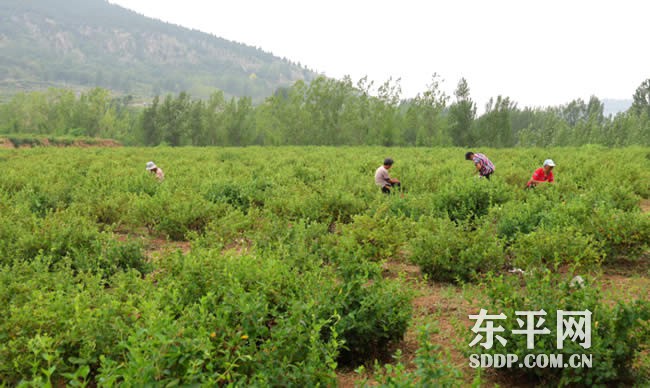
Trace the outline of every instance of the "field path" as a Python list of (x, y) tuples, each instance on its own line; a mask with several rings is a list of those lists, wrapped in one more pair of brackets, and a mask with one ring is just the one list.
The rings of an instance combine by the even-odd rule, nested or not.
[(640, 207), (642, 211), (642, 212), (646, 213), (650, 212), (650, 199), (642, 199), (640, 202)]

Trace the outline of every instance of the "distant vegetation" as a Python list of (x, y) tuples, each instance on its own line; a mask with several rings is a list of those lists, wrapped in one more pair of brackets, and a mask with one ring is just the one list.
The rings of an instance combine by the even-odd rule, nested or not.
[(446, 95), (440, 87), (441, 79), (435, 74), (423, 92), (411, 99), (402, 99), (399, 80), (390, 80), (378, 85), (364, 77), (356, 82), (347, 77), (341, 80), (329, 79), (258, 49), (148, 18), (102, 0), (4, 0), (0, 6), (0, 92), (5, 96), (0, 108), (0, 134), (95, 137), (115, 139), (127, 145), (170, 146), (321, 145), (445, 146), (573, 146), (591, 143), (609, 146), (650, 145), (650, 79), (643, 82), (634, 93), (631, 106), (619, 105), (620, 114), (608, 115), (604, 102), (593, 96), (587, 101), (578, 99), (561, 106), (540, 108), (520, 107), (506, 95), (493, 97), (479, 116), (466, 80), (460, 79), (453, 97)]
[(121, 144), (111, 139), (94, 138), (74, 136), (62, 136), (26, 135), (21, 134), (17, 135), (10, 135), (6, 136), (0, 135), (0, 148), (21, 148), (44, 147), (87, 147), (91, 146), (106, 147), (111, 147), (120, 146)]
[(298, 80), (310, 81), (317, 75), (312, 71), (256, 48), (233, 42), (208, 34), (155, 20), (101, 0), (3, 0), (0, 4), (0, 91), (6, 97), (21, 91), (42, 90), (48, 87), (61, 87), (84, 91), (95, 86), (110, 89), (121, 95), (131, 95), (148, 100), (156, 95), (186, 91), (197, 97), (207, 98), (216, 89), (222, 90), (226, 96), (249, 96), (257, 103), (272, 94), (278, 87), (289, 86)]
[(513, 100), (501, 96), (491, 99), (482, 115), (476, 115), (477, 108), (470, 95), (470, 89), (464, 78), (459, 81), (453, 100), (439, 89), (439, 78), (434, 76), (427, 90), (413, 99), (401, 100), (399, 82), (390, 80), (376, 88), (364, 78), (355, 84), (348, 78), (337, 80), (320, 77), (308, 84), (300, 81), (287, 88), (282, 88), (256, 106), (250, 97), (228, 98), (219, 90), (206, 99), (197, 99), (184, 92), (154, 98), (148, 106), (133, 106), (132, 97), (114, 97), (108, 90), (96, 88), (77, 95), (71, 90), (59, 89), (19, 94), (0, 106), (0, 134), (30, 134), (111, 138), (129, 145), (211, 146), (284, 145), (470, 146), (508, 147), (519, 146), (576, 146), (586, 144), (599, 144), (607, 146), (650, 145), (650, 79), (643, 82), (634, 93), (632, 106), (626, 111), (613, 116), (605, 116), (603, 103), (595, 96), (586, 101), (579, 99), (561, 106), (542, 108), (519, 108)]

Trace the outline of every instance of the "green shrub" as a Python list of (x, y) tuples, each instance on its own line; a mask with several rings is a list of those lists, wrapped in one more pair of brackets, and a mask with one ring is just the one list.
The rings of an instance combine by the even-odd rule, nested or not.
[(477, 219), (487, 214), (490, 207), (496, 204), (500, 204), (506, 202), (511, 196), (510, 189), (499, 182), (491, 182), (484, 179), (474, 181), (453, 181), (449, 184), (442, 187), (436, 194), (434, 205), (441, 215), (447, 215), (451, 221), (461, 221)]
[(204, 196), (206, 200), (215, 203), (226, 203), (245, 212), (247, 212), (250, 205), (250, 199), (246, 190), (239, 186), (229, 182), (218, 182), (212, 184), (207, 190)]
[(129, 194), (120, 192), (102, 195), (98, 195), (89, 193), (85, 199), (77, 201), (73, 206), (76, 211), (86, 216), (102, 227), (118, 225), (128, 220), (129, 204), (131, 198)]
[(126, 216), (126, 220), (128, 224), (134, 227), (145, 227), (149, 233), (153, 233), (161, 222), (163, 218), (168, 203), (171, 196), (167, 193), (159, 195), (151, 196), (145, 194), (140, 194), (132, 197), (130, 201), (129, 213)]
[(625, 211), (638, 210), (639, 197), (630, 186), (632, 182), (623, 181), (618, 176), (615, 184), (608, 180), (606, 182), (598, 180), (589, 183), (594, 185), (598, 188), (590, 191), (585, 195), (585, 199), (591, 202), (594, 207), (602, 207), (619, 209)]
[[(321, 285), (321, 275), (303, 274), (299, 277), (284, 263), (274, 260), (261, 260), (247, 256), (218, 258), (214, 251), (204, 251), (187, 255), (175, 254), (163, 260), (163, 275), (157, 278), (158, 287), (170, 291), (160, 295), (160, 302), (176, 320), (167, 322), (169, 329), (153, 327), (147, 336), (162, 332), (161, 343), (145, 344), (136, 337), (129, 346), (128, 352), (135, 355), (122, 369), (117, 363), (106, 362), (106, 370), (114, 370), (109, 374), (123, 376), (116, 381), (127, 381), (127, 375), (139, 382), (152, 380), (137, 380), (137, 371), (145, 365), (151, 365), (153, 375), (167, 369), (170, 377), (162, 376), (163, 380), (169, 382), (176, 378), (183, 384), (202, 382), (208, 384), (266, 382), (282, 381), (307, 384), (331, 383), (337, 354), (340, 344), (336, 334), (336, 320), (332, 321), (333, 315), (327, 315), (333, 308), (322, 309), (333, 293), (329, 291), (332, 286)], [(180, 329), (184, 330), (183, 338), (205, 337), (210, 342), (194, 345), (188, 341), (188, 351), (180, 349), (168, 354), (160, 354), (160, 348), (176, 342), (172, 338)], [(191, 368), (192, 364), (201, 365), (197, 371)], [(195, 346), (207, 348), (191, 350)]]
[[(375, 382), (371, 384), (365, 379), (355, 384), (355, 386), (402, 387), (432, 386), (439, 387), (456, 387), (462, 385), (461, 372), (448, 362), (443, 361), (439, 345), (433, 344), (430, 339), (433, 331), (428, 325), (419, 328), (418, 339), (419, 346), (415, 353), (414, 365), (416, 369), (408, 369), (402, 362), (400, 349), (393, 357), (396, 365), (386, 364), (382, 366), (376, 361), (374, 367), (374, 378)], [(362, 366), (355, 371), (361, 373), (365, 372), (365, 367)]]
[(159, 221), (155, 228), (159, 232), (163, 233), (174, 241), (187, 240), (192, 232), (202, 233), (212, 218), (214, 206), (194, 195), (177, 195), (171, 197), (162, 207)]
[(46, 186), (41, 186), (31, 185), (27, 186), (17, 194), (15, 200), (19, 203), (23, 202), (27, 204), (32, 213), (40, 217), (44, 217), (49, 212), (53, 212), (58, 210), (62, 210), (68, 207), (72, 201), (71, 188), (67, 182), (58, 182), (55, 184), (50, 184)]
[[(105, 292), (106, 282), (100, 275), (80, 274), (75, 275), (69, 261), (54, 263), (48, 258), (36, 258), (30, 262), (21, 262), (11, 266), (4, 266), (0, 271), (0, 299), (3, 303), (0, 311), (4, 318), (0, 323), (0, 380), (8, 382), (39, 377), (41, 370), (52, 370), (47, 375), (58, 378), (67, 373), (76, 373), (83, 365), (95, 368), (99, 363), (100, 356), (118, 356), (120, 352), (116, 345), (135, 322), (138, 301), (144, 297), (142, 288), (123, 296), (124, 301), (120, 302), (114, 294)], [(132, 273), (131, 277), (140, 275)], [(52, 377), (51, 382), (57, 381)]]
[(44, 218), (34, 218), (26, 230), (19, 232), (17, 240), (13, 244), (13, 253), (6, 256), (11, 258), (30, 259), (42, 254), (57, 259), (68, 257), (79, 257), (91, 254), (95, 252), (101, 237), (95, 225), (87, 219), (71, 211), (61, 211), (46, 214)]
[[(502, 373), (517, 375), (522, 373), (540, 379), (545, 385), (574, 386), (604, 386), (609, 384), (629, 382), (631, 366), (636, 358), (640, 356), (641, 344), (647, 343), (650, 333), (647, 321), (650, 317), (650, 303), (643, 301), (632, 303), (619, 303), (611, 307), (603, 301), (597, 285), (590, 278), (582, 285), (571, 280), (573, 275), (558, 275), (546, 269), (522, 276), (494, 277), (487, 282), (487, 292), (490, 302), (486, 309), (490, 315), (504, 313), (507, 319), (495, 321), (495, 327), (502, 326), (505, 330), (499, 334), (507, 341), (505, 347), (495, 339), (492, 349), (485, 349), (478, 344), (471, 348), (469, 353), (506, 354), (516, 354), (521, 361), (528, 354), (563, 354), (566, 361), (573, 354), (593, 354), (592, 368), (523, 368), (501, 369)], [(557, 310), (591, 312), (591, 346), (587, 349), (570, 339), (565, 339), (563, 350), (557, 347)], [(534, 335), (534, 349), (527, 349), (527, 336), (511, 332), (522, 328), (517, 322), (515, 311), (539, 311), (543, 309), (546, 313), (543, 327), (548, 329), (550, 333)], [(475, 334), (468, 330), (473, 339)]]
[[(109, 238), (103, 245), (101, 253), (101, 260), (98, 267), (102, 269), (105, 276), (111, 276), (120, 270), (125, 271), (133, 269), (143, 274), (150, 272), (152, 266), (147, 261), (144, 251), (143, 245), (141, 241), (132, 241), (120, 242)], [(92, 268), (91, 271), (97, 268)]]
[(9, 139), (14, 145), (16, 148), (23, 147), (29, 147), (40, 146), (42, 143), (41, 139), (34, 137), (30, 137), (26, 136), (18, 137), (10, 136)]
[(531, 233), (519, 235), (508, 251), (513, 255), (512, 263), (515, 267), (527, 269), (542, 266), (553, 268), (557, 265), (566, 265), (592, 267), (597, 266), (602, 260), (604, 256), (600, 243), (591, 236), (580, 231), (577, 227), (570, 226), (562, 228), (558, 227), (551, 228), (541, 227)]
[(499, 206), (491, 207), (489, 218), (495, 220), (498, 237), (511, 241), (515, 239), (518, 234), (527, 234), (535, 230), (541, 222), (549, 205), (545, 197), (539, 195), (529, 196), (525, 202), (512, 201)]
[(212, 210), (211, 218), (205, 227), (203, 233), (192, 236), (194, 247), (211, 248), (226, 246), (239, 238), (242, 238), (246, 231), (250, 232), (254, 227), (257, 214), (254, 210), (247, 215), (242, 211), (222, 202), (221, 204), (215, 204)]
[(343, 282), (336, 287), (338, 295), (332, 295), (328, 310), (333, 311), (342, 317), (336, 326), (336, 331), (345, 342), (340, 354), (339, 360), (346, 365), (356, 365), (379, 358), (383, 359), (387, 356), (391, 345), (402, 340), (411, 318), (411, 295), (409, 291), (405, 290), (399, 282), (384, 280), (379, 277), (379, 267), (375, 265), (370, 266), (351, 263), (342, 267)]
[(251, 241), (252, 248), (263, 257), (281, 260), (296, 269), (303, 271), (310, 271), (317, 270), (325, 263), (331, 263), (336, 261), (339, 236), (332, 232), (331, 224), (300, 220), (288, 222), (285, 220), (272, 218), (272, 215), (264, 214), (262, 220), (258, 222), (257, 228), (246, 234), (248, 239), (242, 242), (247, 245)]
[(266, 206), (275, 216), (286, 218), (294, 221), (301, 218), (309, 221), (326, 222), (335, 221), (345, 223), (350, 222), (353, 216), (362, 212), (365, 208), (365, 204), (362, 200), (351, 193), (334, 188), (327, 185), (312, 188), (297, 186), (283, 186), (274, 191), (274, 197), (266, 200)]
[(154, 196), (158, 191), (163, 189), (163, 184), (167, 186), (166, 182), (160, 182), (148, 172), (141, 172), (121, 178), (124, 180), (119, 184), (124, 185), (124, 190), (129, 193), (139, 195), (145, 194), (149, 196)]
[[(392, 196), (388, 202), (389, 210), (389, 214), (399, 217), (407, 217), (417, 222), (421, 217), (434, 215), (435, 211), (437, 193), (430, 193), (422, 192), (420, 193), (409, 193), (403, 197), (397, 196)], [(386, 198), (382, 193), (381, 197), (376, 200), (376, 203), (369, 205), (370, 210), (375, 209), (381, 209), (381, 204), (386, 203)]]
[(371, 260), (382, 260), (399, 257), (411, 234), (413, 223), (407, 218), (387, 215), (385, 205), (382, 210), (377, 210), (372, 216), (366, 215), (359, 215), (354, 217), (352, 222), (341, 227), (341, 237), (339, 238), (340, 248), (345, 251), (353, 251), (358, 255)]
[(461, 282), (473, 279), (476, 274), (498, 270), (503, 267), (505, 261), (503, 243), (496, 236), (491, 227), (480, 226), (475, 230), (465, 223), (457, 224), (447, 219), (430, 218), (421, 220), (416, 231), (416, 236), (411, 242), (412, 261), (420, 267), (422, 272), (432, 280), (449, 282), (454, 281)]
[(162, 188), (156, 195), (152, 196), (140, 194), (132, 199), (129, 214), (126, 218), (130, 225), (146, 227), (150, 233), (159, 232), (176, 241), (187, 240), (195, 232), (201, 234), (212, 219), (216, 206), (205, 200), (196, 193), (179, 191), (173, 192)]
[(606, 263), (614, 263), (621, 258), (633, 260), (646, 251), (650, 242), (650, 218), (647, 214), (643, 214), (636, 209), (634, 211), (626, 212), (619, 209), (601, 208), (594, 209), (592, 217), (586, 222), (583, 228), (586, 232), (591, 234), (596, 241), (601, 245), (606, 255)]

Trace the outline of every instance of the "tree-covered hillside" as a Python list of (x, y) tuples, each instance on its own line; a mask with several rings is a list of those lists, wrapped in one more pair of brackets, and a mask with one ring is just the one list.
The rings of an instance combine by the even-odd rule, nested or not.
[(315, 76), (314, 72), (256, 48), (233, 42), (208, 34), (151, 19), (103, 0), (3, 0), (0, 4), (0, 93), (6, 96), (16, 92), (40, 89), (53, 86), (80, 89), (99, 86), (117, 92), (147, 98), (156, 95), (185, 91), (197, 97), (207, 97), (217, 89), (221, 90), (228, 96), (248, 96), (259, 102), (280, 87), (292, 85), (297, 80), (312, 80)]

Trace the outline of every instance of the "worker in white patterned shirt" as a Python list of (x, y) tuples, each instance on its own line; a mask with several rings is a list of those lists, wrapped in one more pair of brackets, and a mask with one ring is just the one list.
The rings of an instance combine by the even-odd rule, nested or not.
[(377, 168), (375, 175), (375, 182), (377, 186), (381, 187), (382, 192), (386, 194), (390, 194), (393, 187), (399, 189), (401, 188), (401, 184), (399, 180), (394, 178), (390, 178), (388, 171), (392, 166), (394, 162), (391, 158), (385, 158), (383, 165)]

